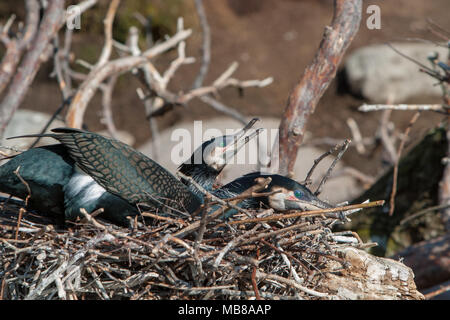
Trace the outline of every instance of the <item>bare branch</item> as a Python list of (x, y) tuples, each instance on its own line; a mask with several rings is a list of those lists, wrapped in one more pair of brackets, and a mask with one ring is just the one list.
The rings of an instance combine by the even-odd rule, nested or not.
[(400, 143), (397, 153), (396, 160), (393, 172), (393, 181), (391, 194), (390, 199), (390, 206), (389, 213), (390, 217), (393, 213), (395, 208), (395, 197), (397, 190), (397, 189), (398, 167), (401, 155), (402, 152), (406, 141), (412, 126), (417, 120), (420, 115), (420, 112), (416, 112), (410, 121), (407, 128), (406, 129)]
[(8, 24), (12, 23), (13, 19), (8, 20), (8, 21), (3, 28), (1, 34), (1, 39), (6, 46), (6, 51), (3, 56), (0, 68), (0, 94), (5, 89), (13, 75), (21, 58), (24, 51), (27, 50), (35, 36), (38, 29), (39, 19), (39, 2), (36, 0), (26, 0), (25, 3), (26, 10), (25, 31), (20, 38), (9, 38), (7, 34), (8, 28)]
[(113, 40), (112, 29), (114, 19), (120, 0), (113, 0), (110, 4), (107, 13), (106, 17), (104, 21), (105, 35), (105, 42), (99, 59), (98, 60), (96, 67), (99, 67), (103, 65), (108, 61), (111, 54), (113, 44)]
[(274, 145), (274, 150), (279, 149), (279, 157), (271, 159), (274, 162), (279, 161), (279, 169), (281, 174), (287, 175), (292, 171), (296, 160), (298, 149), (303, 140), (307, 122), (311, 114), (314, 113), (316, 105), (332, 80), (335, 76), (337, 68), (346, 50), (359, 28), (361, 18), (362, 6), (362, 0), (334, 0), (334, 14), (331, 25), (326, 27), (322, 41), (313, 61), (306, 69), (301, 80), (295, 87), (289, 96), (287, 105), (283, 115), (279, 128), (279, 145)]
[(64, 0), (54, 0), (49, 3), (36, 36), (31, 44), (31, 48), (24, 57), (21, 66), (21, 72), (16, 74), (12, 80), (11, 84), (0, 105), (0, 136), (2, 136), (7, 125), (11, 119), (14, 113), (24, 98), (26, 92), (33, 80), (41, 64), (46, 58), (45, 52), (48, 48), (49, 43), (57, 33), (61, 26), (60, 23), (64, 13)]
[(324, 176), (320, 182), (314, 194), (317, 196), (318, 195), (321, 193), (321, 189), (324, 184), (329, 177), (337, 162), (340, 160), (347, 149), (349, 144), (351, 141), (348, 139), (346, 139), (343, 143), (340, 151), (329, 168)]
[(176, 45), (191, 35), (191, 30), (189, 29), (177, 33), (172, 37), (161, 43), (147, 50), (139, 56), (128, 56), (110, 61), (104, 64), (93, 72), (93, 71), (90, 72), (87, 78), (80, 86), (69, 108), (66, 118), (66, 123), (70, 126), (76, 128), (81, 128), (85, 111), (89, 102), (100, 85), (105, 79), (114, 74), (119, 74), (137, 67), (146, 63), (150, 65), (149, 60)]
[(385, 110), (390, 110), (413, 111), (432, 111), (448, 113), (448, 106), (443, 105), (439, 104), (398, 104), (394, 105), (390, 104), (376, 104), (374, 105), (364, 104), (358, 108), (359, 111), (364, 112), (376, 111)]
[(210, 29), (204, 9), (202, 0), (195, 0), (195, 4), (202, 31), (202, 63), (198, 74), (196, 78), (192, 87), (194, 89), (202, 86), (206, 75), (208, 71), (209, 66), (211, 59), (211, 36)]

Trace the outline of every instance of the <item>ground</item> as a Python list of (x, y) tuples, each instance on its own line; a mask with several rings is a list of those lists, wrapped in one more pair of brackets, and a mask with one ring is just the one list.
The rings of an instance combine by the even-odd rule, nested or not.
[[(333, 10), (332, 0), (245, 0), (204, 1), (212, 35), (212, 61), (206, 82), (212, 81), (235, 60), (241, 64), (235, 76), (241, 79), (260, 79), (270, 76), (274, 77), (274, 84), (262, 89), (247, 89), (242, 98), (234, 89), (226, 89), (220, 93), (221, 100), (228, 105), (237, 108), (242, 113), (249, 116), (271, 116), (280, 117), (284, 109), (289, 92), (300, 78), (306, 65), (311, 61), (320, 42), (324, 28), (331, 21)], [(419, 0), (406, 0), (384, 1), (364, 1), (361, 28), (347, 52), (347, 57), (354, 49), (371, 44), (417, 37), (437, 40), (426, 28), (426, 19), (431, 18), (445, 28), (450, 29), (448, 18), (450, 2), (446, 0), (423, 1)], [(307, 127), (314, 137), (350, 138), (350, 133), (345, 120), (351, 116), (357, 121), (364, 136), (373, 136), (378, 125), (380, 113), (362, 114), (356, 110), (364, 101), (338, 91), (338, 80), (334, 80), (322, 98)], [(136, 138), (136, 148), (148, 140), (150, 135), (148, 124), (144, 116), (144, 109), (134, 90), (136, 83), (129, 75), (120, 79), (114, 95), (114, 120), (119, 128), (131, 132)], [(60, 104), (61, 99), (54, 80), (48, 77), (52, 65), (46, 64), (38, 74), (21, 107), (53, 113)], [(207, 119), (218, 114), (198, 101), (192, 101), (187, 109), (180, 108), (157, 120), (162, 129), (182, 120)], [(361, 156), (351, 149), (342, 160), (368, 174), (377, 174), (380, 168), (379, 153), (373, 157)], [(199, 57), (201, 36), (191, 1), (185, 1), (186, 25), (194, 28), (194, 34), (188, 42), (188, 54)], [(411, 132), (412, 144), (430, 128), (439, 123), (442, 117), (431, 113), (423, 113)], [(197, 63), (181, 69), (171, 89), (190, 88), (199, 66)], [(90, 130), (101, 130), (105, 127), (99, 123), (100, 95), (96, 95), (88, 110), (86, 124)], [(378, 4), (381, 9), (381, 30), (369, 30), (366, 26), (368, 4)], [(102, 40), (83, 37), (82, 29), (75, 34), (73, 49), (75, 53), (88, 44), (102, 46)], [(392, 119), (401, 132), (405, 129), (411, 117), (410, 113), (394, 112)], [(157, 61), (163, 65), (174, 58), (175, 51)], [(440, 102), (435, 98), (424, 97), (413, 102)], [(121, 7), (126, 6), (127, 2), (123, 0)]]

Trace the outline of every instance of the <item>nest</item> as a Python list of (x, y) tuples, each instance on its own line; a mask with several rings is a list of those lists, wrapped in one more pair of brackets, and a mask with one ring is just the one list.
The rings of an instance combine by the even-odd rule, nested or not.
[[(142, 213), (146, 218), (145, 223), (134, 220), (133, 228), (120, 227), (109, 223), (96, 216), (100, 211), (89, 214), (84, 211), (84, 218), (61, 226), (51, 219), (26, 210), (20, 203), (3, 203), (0, 218), (0, 293), (3, 299), (274, 299), (330, 299), (334, 293), (326, 292), (320, 286), (321, 280), (329, 273), (338, 273), (349, 266), (336, 252), (342, 246), (366, 247), (355, 233), (349, 232), (332, 233), (331, 227), (341, 220), (336, 216), (320, 212), (290, 212), (286, 214), (274, 214), (273, 210), (242, 210), (226, 221), (221, 217), (224, 211), (233, 206), (233, 202), (218, 202), (207, 197), (205, 205), (194, 216), (161, 217), (152, 213)], [(213, 204), (219, 207), (212, 211)]]

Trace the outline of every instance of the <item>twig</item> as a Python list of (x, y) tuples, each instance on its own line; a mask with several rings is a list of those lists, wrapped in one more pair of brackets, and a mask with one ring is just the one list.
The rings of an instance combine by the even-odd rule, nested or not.
[(338, 144), (337, 144), (332, 148), (331, 149), (324, 153), (316, 159), (314, 161), (313, 165), (310, 169), (304, 181), (305, 181), (307, 185), (311, 180), (311, 177), (315, 169), (320, 162), (326, 157), (337, 151), (338, 149), (343, 148), (344, 144), (345, 146), (345, 141)]
[(319, 185), (314, 193), (314, 195), (318, 196), (321, 193), (321, 189), (324, 184), (331, 174), (332, 171), (339, 160), (340, 160), (347, 149), (349, 144), (351, 141), (347, 138), (340, 147), (341, 149), (340, 151), (330, 166), (325, 175), (320, 182)]
[(102, 98), (103, 116), (100, 121), (105, 124), (107, 129), (112, 138), (118, 139), (118, 134), (116, 126), (113, 119), (112, 108), (112, 102), (113, 92), (118, 76), (119, 75), (112, 75), (106, 82), (106, 84), (102, 91), (103, 94)]
[(381, 140), (382, 145), (384, 146), (384, 150), (386, 151), (389, 158), (390, 163), (393, 164), (396, 162), (397, 158), (396, 150), (395, 149), (394, 142), (395, 136), (391, 137), (389, 133), (389, 119), (391, 115), (392, 111), (393, 110), (384, 110), (381, 116), (381, 118), (379, 128), (377, 134)]
[[(25, 206), (29, 205), (28, 204), (29, 199), (31, 196), (31, 190), (29, 184), (23, 179), (19, 173), (20, 167), (19, 165), (14, 172), (14, 173), (18, 178), (21, 182), (23, 184), (24, 184), (27, 190), (28, 194), (25, 200)], [(16, 228), (15, 239), (16, 240), (18, 239), (18, 235), (20, 228), (21, 221), (22, 219), (23, 213), (25, 210), (24, 208), (20, 208), (19, 211), (19, 215)]]
[(348, 118), (347, 120), (347, 124), (352, 134), (353, 140), (355, 144), (357, 152), (361, 154), (364, 154), (366, 150), (364, 145), (362, 141), (362, 136), (358, 126), (356, 122), (353, 118)]
[(195, 89), (200, 87), (203, 85), (204, 79), (208, 71), (209, 66), (211, 58), (211, 37), (209, 25), (207, 19), (203, 5), (202, 0), (195, 0), (195, 4), (202, 31), (202, 63), (197, 76), (193, 84), (192, 88)]
[(410, 61), (421, 67), (420, 71), (422, 71), (439, 80), (440, 81), (448, 81), (448, 79), (444, 76), (440, 74), (436, 71), (430, 68), (418, 61), (412, 58), (401, 52), (395, 48), (389, 43), (387, 43), (388, 46), (398, 54)]
[[(256, 273), (257, 269), (256, 266), (253, 266), (251, 278), (252, 284), (253, 289), (255, 294), (256, 300), (261, 300), (261, 297), (259, 292), (257, 283), (256, 278)], [(256, 259), (259, 260), (260, 251), (258, 247), (256, 250)]]
[(250, 230), (249, 230), (242, 234), (238, 237), (232, 239), (219, 253), (214, 261), (213, 267), (218, 268), (225, 254), (238, 244), (241, 240), (250, 235), (254, 234), (261, 226), (262, 225), (256, 225)]
[(393, 213), (395, 208), (395, 197), (397, 190), (398, 168), (399, 163), (400, 159), (406, 140), (413, 125), (417, 120), (420, 115), (420, 112), (416, 112), (410, 121), (405, 131), (400, 143), (399, 147), (397, 151), (396, 162), (394, 166), (393, 173), (393, 178), (392, 189), (390, 199), (390, 203), (389, 216), (392, 216)]
[(450, 37), (450, 32), (446, 30), (437, 24), (430, 18), (429, 19), (428, 17), (427, 22), (429, 25), (429, 29), (431, 32), (445, 41), (448, 41)]
[(168, 217), (158, 215), (148, 212), (142, 212), (141, 215), (145, 217), (150, 217), (154, 219), (168, 221), (172, 223), (179, 224), (186, 226), (187, 224), (186, 222), (180, 219), (175, 219)]
[(227, 223), (231, 225), (237, 224), (254, 223), (263, 222), (283, 220), (297, 217), (301, 216), (308, 217), (322, 215), (333, 217), (335, 218), (335, 215), (326, 215), (329, 213), (333, 213), (342, 211), (346, 211), (355, 209), (370, 208), (368, 207), (380, 206), (384, 205), (384, 200), (380, 200), (371, 202), (359, 204), (326, 209), (306, 211), (304, 212), (297, 212), (289, 214), (282, 214), (274, 215), (269, 217), (257, 218), (252, 218), (243, 220), (231, 221)]
[(450, 207), (450, 204), (443, 204), (441, 205), (440, 205), (429, 207), (414, 213), (409, 216), (406, 217), (400, 221), (400, 225), (404, 225), (417, 218), (427, 213), (439, 210), (446, 209)]
[(307, 288), (299, 284), (298, 282), (287, 279), (277, 275), (272, 274), (268, 274), (260, 271), (257, 271), (256, 277), (261, 279), (264, 280), (269, 279), (286, 284), (302, 291), (310, 295), (322, 298), (332, 298), (329, 294), (320, 292), (310, 289)]
[(207, 104), (217, 111), (218, 111), (227, 115), (235, 119), (243, 124), (247, 124), (247, 119), (239, 112), (235, 109), (227, 106), (221, 102), (211, 97), (212, 96), (205, 95), (205, 96), (198, 97), (201, 101)]

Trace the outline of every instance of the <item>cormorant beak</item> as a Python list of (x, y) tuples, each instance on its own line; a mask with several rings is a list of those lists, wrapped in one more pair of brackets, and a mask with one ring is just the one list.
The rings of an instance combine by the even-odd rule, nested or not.
[(252, 139), (258, 135), (264, 128), (259, 128), (253, 131), (248, 135), (246, 135), (253, 126), (259, 119), (254, 117), (246, 126), (235, 134), (230, 136), (229, 143), (225, 145), (223, 149), (223, 153), (225, 156), (226, 161), (230, 160), (234, 156), (235, 156), (240, 149)]
[(275, 186), (277, 187), (273, 187), (271, 191), (279, 191), (267, 197), (269, 201), (271, 207), (279, 211), (294, 210), (308, 211), (332, 208), (333, 206), (323, 201), (318, 198), (310, 191), (306, 187), (302, 189), (301, 195), (296, 196), (293, 190), (290, 190), (279, 186)]
[(311, 197), (307, 199), (299, 199), (292, 194), (289, 194), (285, 199), (285, 204), (286, 210), (296, 210), (308, 211), (324, 209), (332, 208), (333, 206), (323, 201), (316, 197), (312, 198)]
[(253, 126), (259, 119), (254, 117), (251, 121), (235, 134), (219, 137), (218, 137), (213, 149), (211, 151), (210, 156), (208, 161), (209, 165), (218, 171), (221, 171), (225, 166), (225, 165), (230, 163), (239, 150), (247, 144), (250, 140), (259, 135), (260, 132), (262, 132), (263, 128), (259, 128), (255, 130), (250, 130)]

